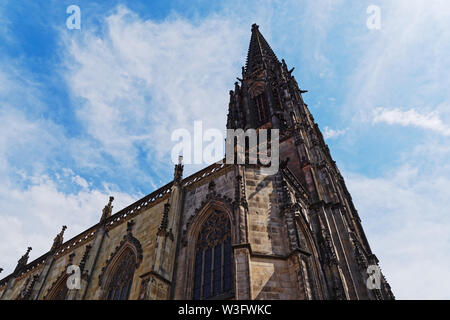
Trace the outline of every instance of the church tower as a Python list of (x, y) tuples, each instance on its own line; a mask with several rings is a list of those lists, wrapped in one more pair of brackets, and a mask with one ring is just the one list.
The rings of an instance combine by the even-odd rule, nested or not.
[[(260, 163), (215, 163), (187, 177), (183, 177), (182, 158), (175, 167), (173, 180), (160, 188), (113, 214), (112, 197), (99, 215), (99, 222), (67, 241), (63, 240), (64, 226), (53, 242), (50, 251), (28, 263), (30, 248), (20, 259), (14, 272), (0, 280), (0, 299), (76, 300), (81, 299), (125, 300), (182, 299), (190, 300), (229, 299), (353, 300), (366, 299), (394, 299), (391, 289), (378, 266), (378, 260), (371, 250), (349, 192), (318, 127), (303, 100), (302, 91), (284, 60), (280, 62), (260, 32), (257, 25), (253, 25), (246, 64), (230, 95), (227, 129), (279, 129), (279, 170), (268, 175)], [(70, 288), (65, 285), (79, 275), (79, 286)], [(276, 144), (271, 142), (266, 144), (274, 153)]]
[[(307, 91), (301, 90), (295, 78), (283, 59), (280, 62), (260, 31), (258, 25), (253, 24), (246, 64), (242, 69), (242, 76), (230, 93), (229, 111), (227, 122), (227, 129), (279, 129), (281, 170), (279, 176), (282, 186), (280, 211), (284, 216), (291, 250), (298, 250), (297, 266), (299, 277), (306, 282), (303, 298), (310, 299), (394, 299), (389, 285), (379, 270), (377, 258), (372, 252), (361, 225), (361, 221), (355, 208), (342, 176), (330, 154), (329, 149), (302, 96)], [(379, 280), (378, 285), (369, 284), (374, 278), (368, 279), (375, 269)], [(316, 263), (318, 268), (313, 272)]]

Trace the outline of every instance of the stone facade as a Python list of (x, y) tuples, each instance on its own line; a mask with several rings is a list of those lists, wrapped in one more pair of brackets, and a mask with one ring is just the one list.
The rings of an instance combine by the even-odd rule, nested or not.
[[(280, 168), (276, 174), (264, 175), (260, 164), (214, 164), (186, 178), (182, 178), (183, 168), (181, 162), (175, 166), (173, 181), (129, 206), (112, 215), (112, 197), (103, 210), (99, 223), (70, 240), (63, 242), (64, 228), (55, 239), (50, 251), (28, 264), (29, 250), (19, 261), (15, 272), (0, 281), (0, 299), (193, 299), (197, 289), (203, 298), (208, 298), (205, 287), (224, 289), (210, 297), (227, 299), (394, 299), (389, 285), (381, 273), (379, 289), (369, 289), (366, 284), (368, 276), (367, 267), (379, 263), (368, 244), (358, 215), (344, 181), (314, 120), (302, 98), (303, 93), (284, 61), (279, 61), (259, 31), (258, 26), (253, 25), (246, 67), (243, 70), (242, 77), (231, 92), (227, 129), (271, 128), (280, 130)], [(215, 259), (206, 258), (212, 247), (205, 247), (204, 256), (199, 255), (200, 234), (214, 212), (220, 212), (230, 223), (231, 255), (227, 256), (225, 244), (214, 242)], [(71, 265), (80, 266), (80, 289), (68, 289), (66, 285), (69, 276), (66, 269)], [(230, 259), (231, 289), (225, 290), (227, 273), (225, 264)], [(205, 279), (220, 281), (210, 285)], [(199, 290), (196, 281), (203, 284)], [(219, 229), (225, 226), (211, 226)]]

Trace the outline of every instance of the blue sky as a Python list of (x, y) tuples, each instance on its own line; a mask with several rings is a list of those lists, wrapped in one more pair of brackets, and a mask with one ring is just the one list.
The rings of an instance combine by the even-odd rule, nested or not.
[[(450, 77), (450, 3), (446, 1), (343, 1), (74, 1), (1, 1), (0, 10), (0, 176), (0, 265), (8, 274), (29, 245), (33, 247), (31, 260), (46, 252), (63, 224), (67, 224), (66, 239), (97, 222), (110, 193), (116, 197), (114, 212), (171, 180), (172, 173), (170, 132), (178, 128), (192, 129), (194, 120), (203, 120), (205, 128), (225, 128), (229, 92), (245, 61), (251, 24), (256, 23), (280, 59), (284, 57), (302, 89), (309, 91), (304, 98), (326, 138), (333, 156), (343, 174), (360, 215), (370, 243), (397, 298), (450, 298), (448, 267), (450, 263), (450, 165)], [(81, 8), (81, 30), (66, 29), (66, 8), (73, 3)], [(381, 30), (368, 30), (366, 8), (372, 4), (381, 8)], [(185, 174), (193, 173), (202, 166), (185, 166)]]

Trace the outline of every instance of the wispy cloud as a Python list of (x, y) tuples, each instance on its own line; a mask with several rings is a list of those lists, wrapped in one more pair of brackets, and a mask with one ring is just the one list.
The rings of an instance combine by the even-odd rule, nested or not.
[(434, 131), (441, 134), (445, 136), (450, 136), (450, 127), (444, 124), (439, 116), (437, 112), (421, 113), (413, 109), (405, 111), (403, 111), (397, 108), (393, 109), (378, 108), (374, 110), (373, 122), (376, 123), (384, 122), (388, 124), (398, 124), (402, 126), (413, 126)]
[[(174, 17), (159, 23), (141, 19), (138, 15), (124, 7), (119, 7), (113, 14), (105, 18), (105, 33), (99, 36), (86, 30), (79, 38), (72, 38), (72, 34), (65, 34), (67, 49), (66, 65), (70, 70), (66, 77), (69, 87), (77, 108), (77, 115), (90, 135), (101, 143), (102, 150), (110, 155), (123, 166), (134, 168), (140, 156), (139, 150), (143, 150), (151, 161), (158, 162), (169, 159), (172, 144), (168, 138), (173, 130), (179, 128), (191, 129), (195, 120), (203, 120), (205, 128), (225, 129), (229, 87), (233, 87), (233, 80), (240, 71), (248, 35), (248, 26), (243, 27), (232, 23), (229, 19), (212, 16), (195, 25), (185, 19)], [(205, 118), (205, 110), (216, 116)]]
[(427, 154), (421, 153), (422, 161), (417, 165), (405, 164), (381, 177), (371, 178), (359, 174), (345, 173), (348, 186), (360, 214), (363, 225), (373, 250), (380, 260), (382, 269), (391, 285), (394, 293), (400, 299), (450, 299), (450, 281), (447, 275), (450, 262), (450, 222), (447, 209), (450, 205), (450, 170), (439, 167), (423, 172), (421, 166), (426, 166), (433, 157), (433, 149)]
[(348, 129), (349, 128), (343, 129), (332, 129), (327, 126), (325, 126), (323, 131), (323, 135), (325, 139), (334, 139), (344, 134), (345, 134)]
[(102, 185), (92, 188), (84, 175), (75, 172), (75, 168), (65, 168), (77, 158), (95, 165), (96, 154), (89, 141), (67, 135), (64, 125), (56, 123), (44, 114), (50, 107), (41, 99), (45, 94), (42, 87), (24, 66), (23, 61), (4, 58), (1, 62), (2, 68), (0, 72), (0, 140), (0, 189), (0, 234), (2, 239), (0, 247), (1, 265), (5, 274), (12, 272), (18, 259), (28, 246), (32, 246), (31, 260), (49, 250), (54, 236), (63, 224), (68, 226), (66, 240), (97, 222), (101, 215), (101, 210), (108, 200), (108, 196), (113, 192), (116, 197), (115, 209), (120, 209), (130, 204), (137, 197), (121, 191), (115, 186)]
[[(0, 199), (2, 210), (0, 216), (0, 233), (3, 239), (8, 240), (0, 248), (1, 263), (6, 273), (12, 272), (17, 261), (28, 246), (33, 246), (32, 259), (48, 251), (52, 244), (53, 236), (59, 232), (62, 225), (69, 225), (64, 238), (69, 239), (100, 220), (102, 207), (107, 203), (109, 195), (113, 192), (115, 196), (114, 210), (123, 208), (133, 202), (135, 198), (125, 193), (114, 190), (100, 190), (84, 188), (77, 192), (68, 193), (61, 191), (60, 181), (46, 176), (26, 177), (29, 182), (27, 189), (22, 189), (3, 179), (0, 188)], [(80, 176), (74, 175), (75, 180), (82, 179)]]

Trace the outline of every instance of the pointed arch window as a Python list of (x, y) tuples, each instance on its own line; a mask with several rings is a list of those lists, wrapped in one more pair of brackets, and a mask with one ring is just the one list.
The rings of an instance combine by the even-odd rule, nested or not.
[(111, 277), (106, 290), (107, 293), (106, 298), (108, 300), (127, 300), (129, 296), (134, 274), (136, 267), (136, 256), (134, 252), (128, 247), (121, 255), (117, 261), (116, 265), (113, 270)]
[(52, 297), (52, 300), (65, 300), (68, 293), (68, 288), (66, 284), (66, 282), (67, 280), (66, 278), (65, 281), (63, 283), (64, 285), (60, 288), (59, 289), (56, 294)]
[(232, 269), (231, 230), (230, 220), (225, 212), (219, 211), (214, 211), (207, 219), (200, 231), (197, 240), (195, 250), (194, 289), (193, 296), (194, 300), (209, 299), (217, 297), (223, 297), (232, 293)]
[(69, 291), (67, 286), (67, 282), (68, 276), (64, 270), (64, 274), (60, 276), (58, 280), (57, 279), (56, 284), (54, 284), (52, 289), (50, 289), (46, 297), (43, 298), (46, 300), (65, 300), (67, 296)]

